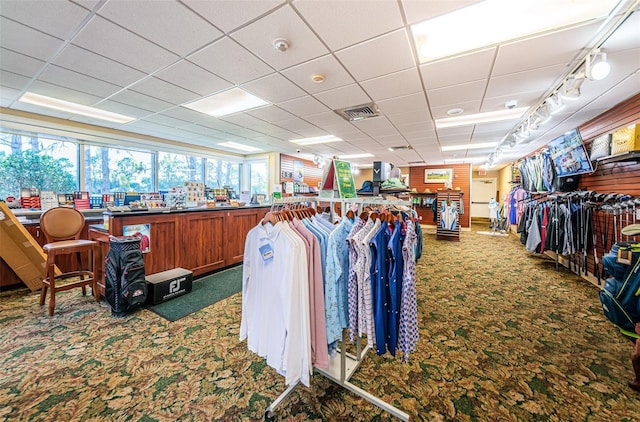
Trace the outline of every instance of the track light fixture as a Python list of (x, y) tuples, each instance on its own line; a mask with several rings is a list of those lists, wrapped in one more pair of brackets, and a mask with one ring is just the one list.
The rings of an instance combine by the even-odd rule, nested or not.
[(576, 100), (580, 97), (581, 93), (581, 87), (584, 80), (584, 74), (579, 74), (577, 75), (571, 76), (566, 79), (563, 84), (560, 93), (560, 95), (563, 100), (572, 101)]
[(587, 55), (585, 63), (585, 75), (587, 79), (594, 80), (601, 80), (605, 78), (609, 75), (611, 69), (610, 65), (607, 60), (607, 55), (599, 49), (595, 49), (593, 53)]
[(548, 97), (548, 98), (545, 102), (549, 107), (549, 112), (551, 115), (555, 115), (566, 108), (566, 104), (565, 104), (557, 91)]

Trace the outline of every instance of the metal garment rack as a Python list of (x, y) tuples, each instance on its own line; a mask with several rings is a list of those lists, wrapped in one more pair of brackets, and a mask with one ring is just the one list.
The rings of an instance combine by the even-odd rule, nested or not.
[[(340, 386), (365, 399), (376, 406), (403, 421), (410, 421), (408, 414), (353, 384), (349, 381), (362, 362), (363, 357), (373, 348), (368, 341), (363, 350), (362, 343), (359, 335), (356, 340), (356, 354), (352, 355), (345, 351), (348, 338), (348, 330), (343, 328), (341, 346), (338, 350), (337, 357), (329, 357), (329, 369), (314, 368), (315, 372), (324, 376)], [(273, 206), (309, 202), (325, 202), (334, 203), (339, 202), (343, 204), (340, 210), (345, 211), (344, 204), (358, 204), (362, 210), (363, 205), (392, 205), (413, 206), (411, 201), (390, 201), (374, 197), (368, 198), (341, 198), (299, 197), (286, 197), (273, 200)], [(276, 409), (293, 391), (299, 382), (295, 382), (290, 384), (284, 392), (272, 402), (265, 412), (265, 419), (272, 418)]]

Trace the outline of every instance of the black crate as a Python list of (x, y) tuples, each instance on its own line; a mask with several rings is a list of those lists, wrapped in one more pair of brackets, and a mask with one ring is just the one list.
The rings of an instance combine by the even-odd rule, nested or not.
[(146, 280), (148, 289), (147, 304), (155, 305), (185, 294), (192, 292), (193, 272), (181, 268), (173, 269), (146, 276)]

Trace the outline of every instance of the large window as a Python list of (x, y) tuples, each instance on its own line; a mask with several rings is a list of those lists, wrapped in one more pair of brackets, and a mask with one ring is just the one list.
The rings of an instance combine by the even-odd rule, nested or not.
[(219, 159), (218, 160), (207, 158), (207, 175), (206, 186), (213, 188), (222, 188), (228, 186), (232, 188), (238, 194), (240, 190), (240, 164), (236, 162), (231, 162)]
[(93, 195), (117, 192), (148, 192), (169, 190), (175, 186), (183, 186), (185, 182), (204, 182), (208, 187), (215, 188), (231, 187), (238, 195), (241, 189), (241, 178), (243, 188), (250, 187), (252, 193), (268, 193), (268, 163), (266, 159), (252, 160), (245, 165), (238, 161), (229, 161), (222, 158), (208, 158), (163, 152), (133, 150), (88, 144), (81, 140), (0, 128), (0, 200), (9, 196), (20, 197), (20, 188), (32, 188), (59, 193), (70, 193), (80, 190), (88, 191)]
[(251, 191), (252, 194), (268, 194), (268, 165), (266, 160), (261, 160), (259, 161), (253, 161), (249, 162), (250, 181)]
[(204, 175), (203, 158), (199, 157), (176, 154), (171, 153), (159, 152), (158, 155), (159, 160), (158, 173), (158, 190), (169, 190), (173, 187), (179, 186), (183, 186), (185, 182), (204, 182)]
[(43, 138), (35, 134), (29, 135), (0, 132), (0, 195), (0, 199), (9, 196), (20, 197), (20, 188), (36, 188), (42, 191), (54, 191), (58, 193), (71, 193), (79, 189), (78, 162), (78, 144), (67, 140)]
[(92, 146), (84, 146), (84, 173), (85, 187), (89, 192), (97, 194), (112, 192), (152, 192), (154, 184), (152, 179), (153, 155), (149, 153), (112, 148)]

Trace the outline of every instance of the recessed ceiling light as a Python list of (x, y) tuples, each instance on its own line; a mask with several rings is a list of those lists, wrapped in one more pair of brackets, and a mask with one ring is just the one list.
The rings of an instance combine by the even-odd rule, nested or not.
[(317, 83), (321, 83), (324, 82), (325, 78), (325, 76), (321, 74), (313, 74), (311, 78), (313, 82)]
[(527, 109), (527, 107), (519, 107), (521, 108), (508, 109), (489, 112), (457, 116), (448, 118), (439, 119), (435, 120), (436, 128), (440, 129), (444, 128), (494, 122), (521, 118), (524, 113)]
[(186, 107), (196, 111), (216, 117), (220, 117), (238, 112), (247, 110), (263, 106), (269, 103), (247, 92), (240, 88), (236, 87), (195, 101), (184, 105)]
[(608, 15), (619, 2), (619, 0), (603, 0), (583, 2), (576, 8), (576, 0), (485, 0), (443, 15), (412, 25), (412, 32), (418, 51), (420, 63), (423, 63), (485, 48), (501, 43), (560, 28), (564, 28)]
[(463, 113), (464, 111), (464, 109), (460, 108), (453, 108), (447, 111), (447, 113), (448, 115), (453, 116), (459, 115)]
[(295, 143), (299, 145), (309, 145), (325, 143), (337, 142), (342, 141), (342, 139), (331, 135), (322, 136), (290, 140), (290, 142)]
[(137, 119), (135, 118), (103, 110), (58, 99), (42, 95), (29, 92), (27, 92), (18, 100), (21, 102), (27, 103), (71, 113), (108, 121), (119, 123), (127, 123)]
[(237, 150), (247, 152), (257, 152), (262, 151), (262, 149), (255, 147), (242, 144), (231, 141), (216, 144), (219, 146)]

